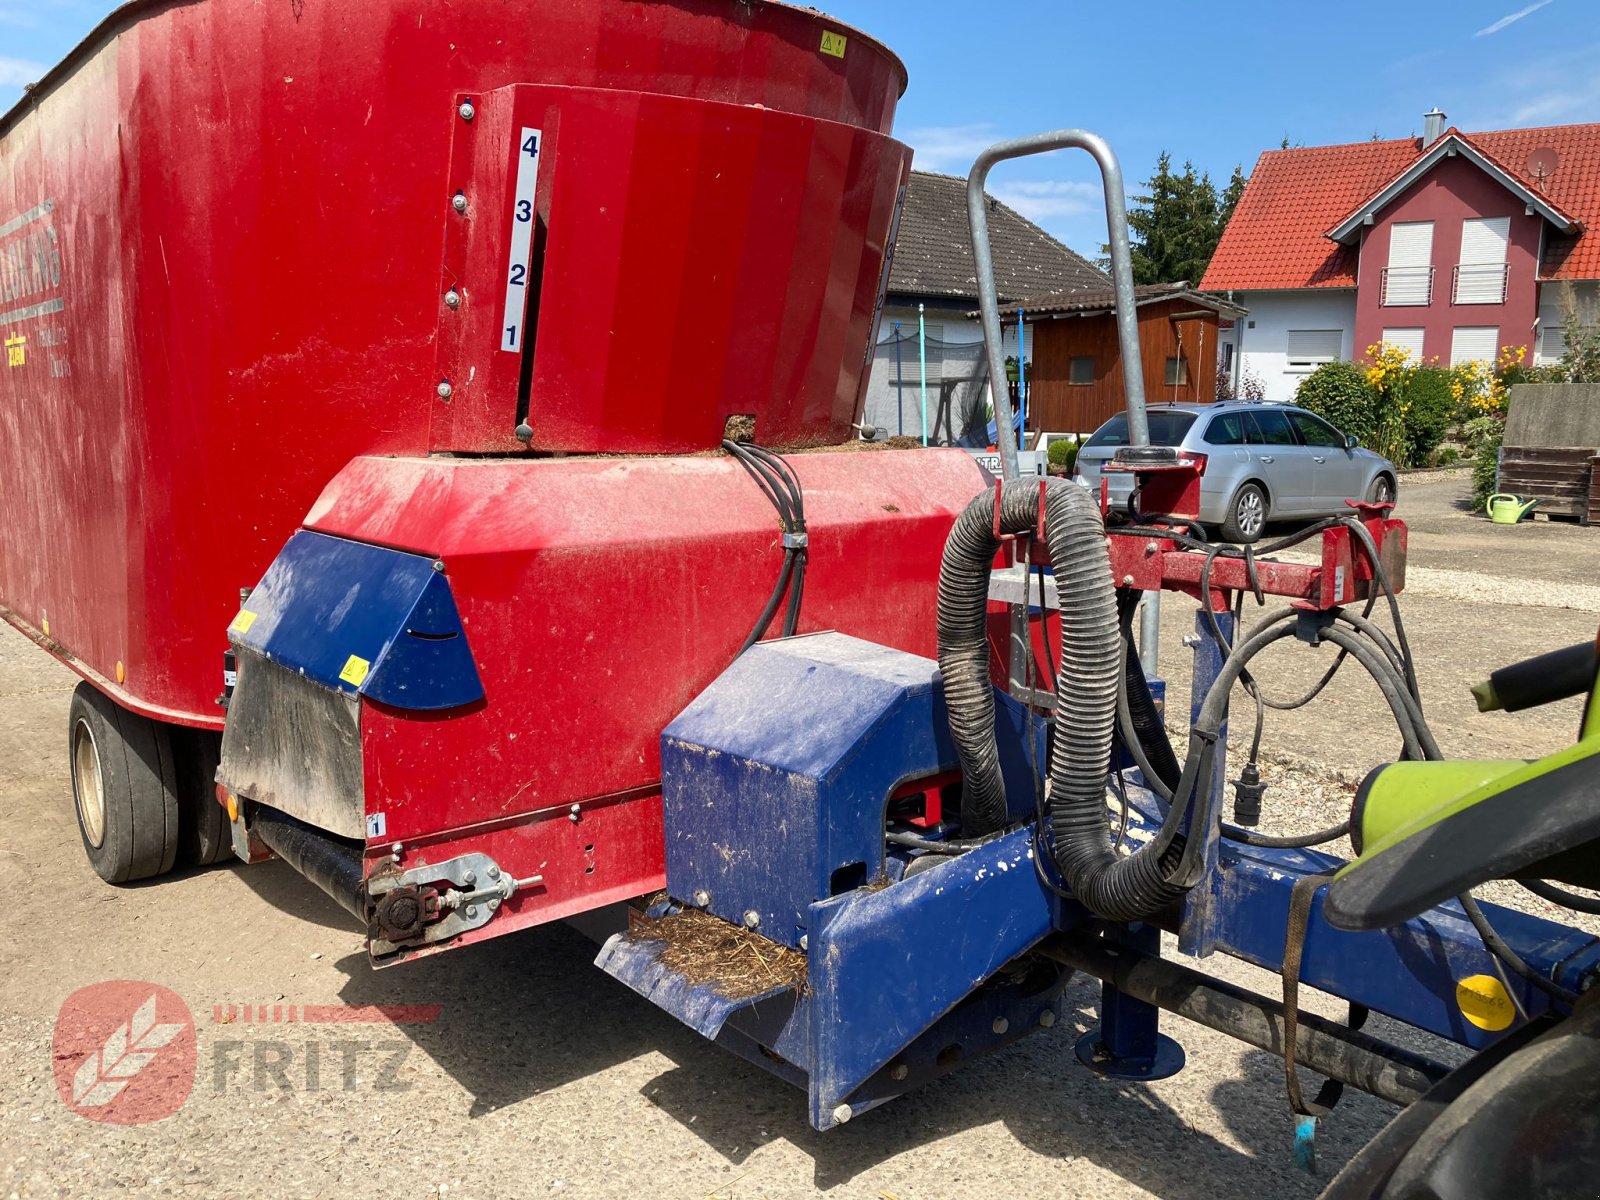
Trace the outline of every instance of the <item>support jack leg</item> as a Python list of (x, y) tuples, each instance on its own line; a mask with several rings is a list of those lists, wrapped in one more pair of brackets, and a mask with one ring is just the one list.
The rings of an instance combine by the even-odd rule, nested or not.
[[(1080, 1061), (1094, 1071), (1112, 1078), (1149, 1081), (1167, 1078), (1181, 1070), (1185, 1062), (1184, 1050), (1175, 1040), (1159, 1032), (1159, 1008), (1124, 994), (1110, 981), (1103, 983), (1099, 1027), (1089, 1030), (1076, 1043), (1075, 1051)], [(1133, 950), (1159, 957), (1160, 933), (1155, 927), (1133, 926), (1124, 942)]]

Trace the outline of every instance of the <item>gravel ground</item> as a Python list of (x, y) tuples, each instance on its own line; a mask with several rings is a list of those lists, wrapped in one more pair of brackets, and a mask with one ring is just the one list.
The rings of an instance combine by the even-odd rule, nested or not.
[[(1098, 986), (1077, 980), (1068, 994), (1075, 1018), (824, 1136), (809, 1131), (798, 1092), (718, 1050), (590, 966), (594, 947), (566, 926), (540, 929), (374, 974), (355, 931), (332, 903), (280, 864), (224, 867), (117, 890), (100, 885), (86, 866), (69, 806), (62, 733), (73, 678), (16, 634), (0, 629), (0, 857), (11, 869), (13, 922), (0, 956), (0, 1196), (88, 1195), (493, 1197), (506, 1195), (651, 1196), (730, 1200), (827, 1195), (895, 1200), (974, 1196), (1070, 1198), (1313, 1197), (1322, 1183), (1293, 1169), (1280, 1062), (1174, 1017), (1164, 1024), (1189, 1054), (1185, 1072), (1148, 1086), (1100, 1080), (1076, 1064), (1072, 1042), (1091, 1022)], [(1464, 481), (1446, 474), (1406, 482), (1401, 511), (1411, 522), (1415, 588), (1404, 606), (1434, 729), (1449, 754), (1543, 754), (1570, 741), (1578, 715), (1573, 703), (1514, 717), (1476, 715), (1463, 689), (1493, 666), (1593, 635), (1596, 622), (1585, 601), (1600, 533), (1544, 524), (1497, 529), (1463, 511)], [(57, 1098), (51, 1059), (52, 1020), (65, 996), (82, 985), (122, 977), (170, 986), (194, 1010), (199, 1071), (193, 1096), (174, 1116), (155, 1124), (117, 1128), (76, 1117)], [(1351, 784), (1394, 749), (1370, 684), (1342, 677), (1318, 706), (1272, 719), (1266, 730), (1267, 829), (1296, 830), (1330, 824), (1346, 814)], [(318, 1027), (216, 1021), (213, 1004), (439, 1004), (432, 1024), (352, 1027), (330, 1041)], [(1320, 1151), (1329, 1174), (1393, 1114), (1390, 1105), (1354, 1094), (1327, 1123)], [(1186, 701), (1189, 616), (1175, 600), (1165, 611), (1163, 665), (1171, 675), (1175, 717)], [(1260, 673), (1281, 694), (1314, 675), (1326, 656), (1292, 645)], [(1482, 575), (1504, 590), (1492, 599), (1434, 592), (1435, 573)], [(1276, 977), (1216, 956), (1203, 968), (1270, 994)], [(1372, 1031), (1443, 1055), (1439, 1047), (1375, 1018)], [(335, 1065), (338, 1042), (356, 1047), (348, 1082)], [(324, 1063), (314, 1089), (306, 1076), (314, 1047)], [(1337, 1016), (1340, 1007), (1313, 993), (1307, 1006)], [(285, 1054), (286, 1087), (267, 1069)]]

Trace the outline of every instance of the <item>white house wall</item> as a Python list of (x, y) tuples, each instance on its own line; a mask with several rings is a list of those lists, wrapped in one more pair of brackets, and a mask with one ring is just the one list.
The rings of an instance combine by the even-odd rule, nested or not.
[(1232, 293), (1230, 298), (1249, 311), (1246, 317), (1236, 322), (1234, 330), (1220, 337), (1221, 346), (1233, 339), (1237, 356), (1242, 337), (1242, 368), (1254, 374), (1265, 387), (1267, 401), (1291, 402), (1302, 379), (1311, 372), (1305, 369), (1291, 370), (1286, 363), (1289, 330), (1340, 329), (1340, 357), (1349, 361), (1358, 353), (1353, 344), (1356, 309), (1355, 291), (1340, 289), (1310, 290)]
[[(886, 304), (881, 315), (873, 364), (864, 403), (863, 423), (878, 425), (893, 435), (921, 436), (921, 392), (917, 343), (918, 313), (915, 307)], [(949, 378), (959, 378), (988, 377), (981, 363), (982, 332), (980, 323), (957, 310), (931, 308), (923, 314), (931, 338), (937, 334), (950, 347), (971, 347), (970, 351), (961, 355), (959, 367), (953, 362)], [(1009, 357), (1016, 354), (1016, 332), (1014, 327), (1003, 332), (1003, 353)], [(937, 367), (930, 372), (930, 402), (937, 408), (939, 377), (947, 373)], [(893, 342), (896, 320), (899, 324), (901, 362), (897, 371)], [(930, 430), (933, 440), (948, 441), (948, 430), (942, 426)], [(964, 404), (971, 391), (965, 387), (960, 392)], [(983, 392), (984, 403), (988, 403), (987, 385)]]

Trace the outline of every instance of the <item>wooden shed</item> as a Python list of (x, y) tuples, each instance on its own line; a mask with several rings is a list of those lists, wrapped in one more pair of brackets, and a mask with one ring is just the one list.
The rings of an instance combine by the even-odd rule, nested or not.
[[(1027, 327), (1027, 412), (1030, 431), (1089, 433), (1124, 406), (1123, 371), (1116, 328), (1113, 292), (1106, 290), (1069, 293), (1024, 301), (1020, 304)], [(1143, 286), (1135, 289), (1146, 398), (1151, 403), (1167, 401), (1209, 403), (1216, 398), (1218, 324), (1243, 318), (1245, 310), (1223, 299), (1180, 284)], [(1006, 324), (1016, 325), (1015, 307)]]

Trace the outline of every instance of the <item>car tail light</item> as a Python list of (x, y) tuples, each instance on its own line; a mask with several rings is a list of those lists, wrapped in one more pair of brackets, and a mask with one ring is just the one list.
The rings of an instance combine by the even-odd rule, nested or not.
[(1201, 453), (1190, 453), (1186, 456), (1194, 463), (1196, 475), (1202, 477), (1204, 476), (1208, 461), (1208, 455)]

